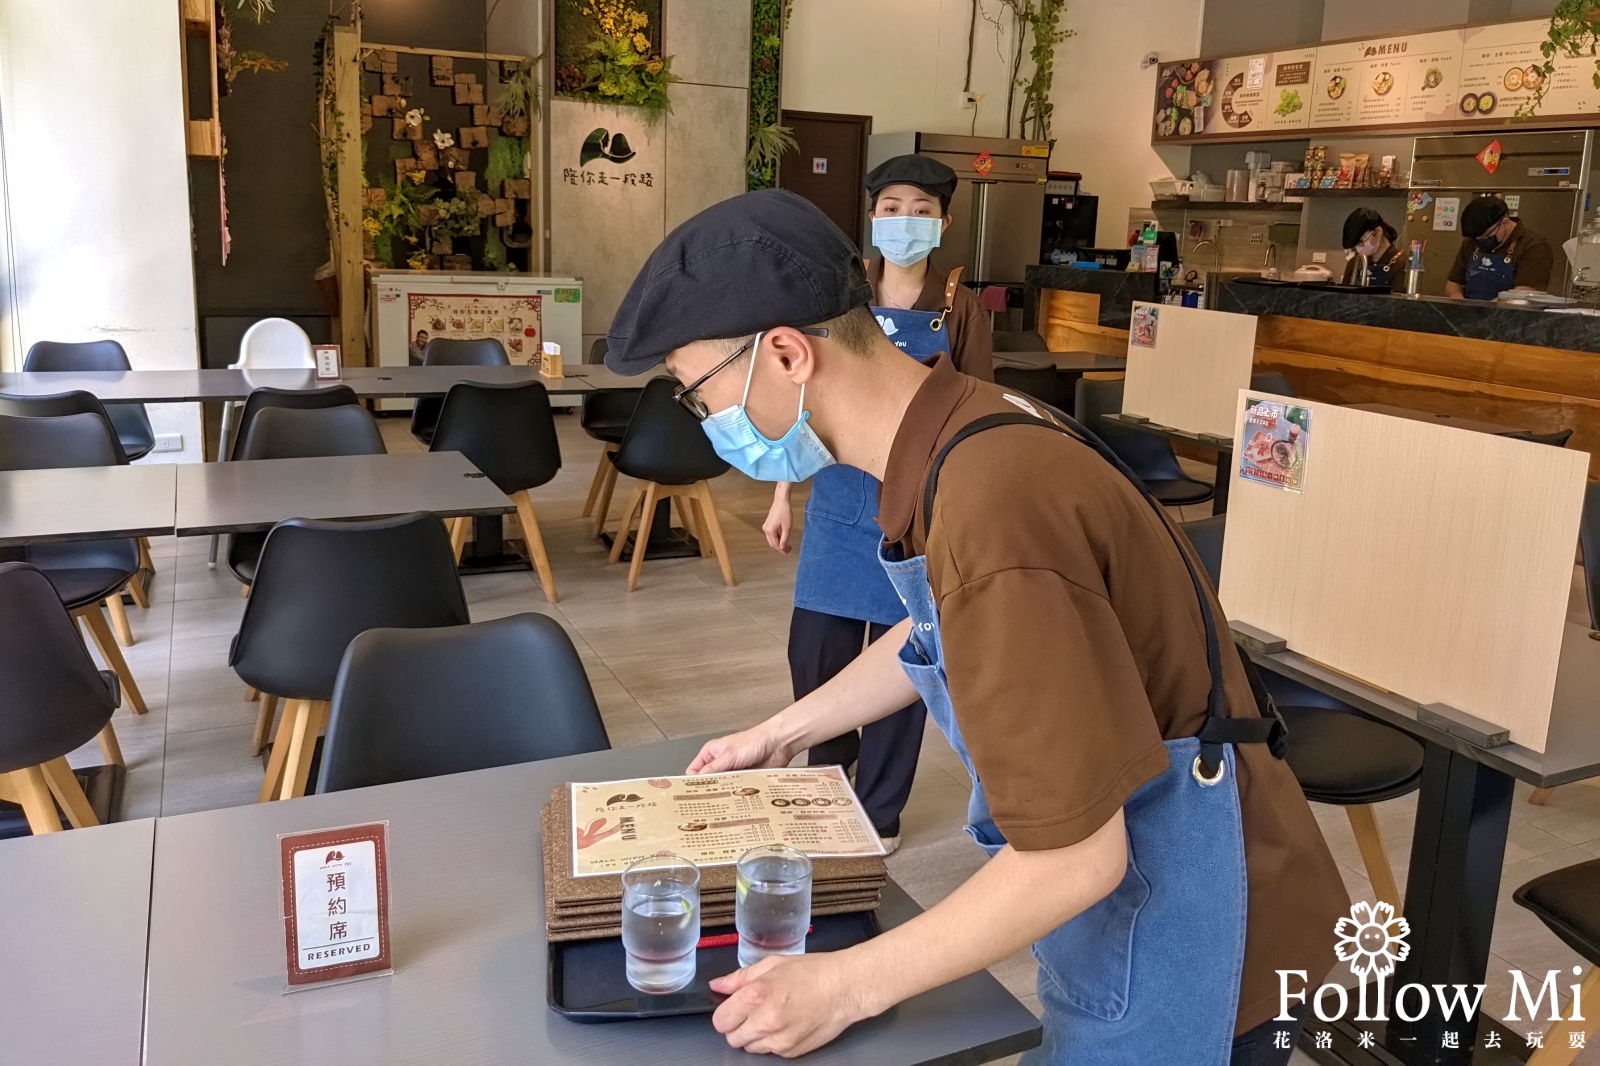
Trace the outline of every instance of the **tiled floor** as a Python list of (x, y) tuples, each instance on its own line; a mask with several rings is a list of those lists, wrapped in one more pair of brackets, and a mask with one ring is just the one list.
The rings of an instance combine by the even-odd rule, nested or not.
[[(583, 657), (614, 746), (742, 728), (782, 708), (791, 696), (785, 653), (795, 558), (768, 550), (760, 532), (771, 490), (733, 473), (720, 478), (714, 489), (739, 584), (725, 588), (715, 560), (688, 559), (646, 563), (638, 592), (626, 593), (624, 568), (607, 566), (605, 551), (579, 515), (599, 451), (569, 416), (558, 419), (566, 466), (554, 482), (532, 493), (562, 596), (559, 605), (548, 605), (529, 572), (466, 578), (466, 593), (476, 621), (532, 610), (563, 622)], [(151, 710), (146, 717), (119, 711), (114, 721), (129, 765), (124, 818), (169, 814), (254, 802), (263, 768), (247, 749), (256, 708), (225, 661), (245, 603), (226, 567), (206, 568), (206, 539), (158, 540), (151, 546), (159, 569), (149, 610), (129, 610), (137, 643), (125, 652)], [(1600, 856), (1600, 789), (1578, 784), (1558, 789), (1547, 808), (1529, 806), (1519, 785), (1506, 861), (1486, 1007), (1498, 1017), (1506, 1012), (1512, 967), (1539, 974), (1582, 962), (1508, 897), (1511, 890), (1536, 874)], [(968, 790), (964, 769), (938, 732), (930, 728), (903, 827), (903, 847), (889, 862), (893, 875), (924, 906), (939, 900), (980, 866), (983, 854), (960, 832)], [(1319, 807), (1316, 812), (1353, 896), (1364, 897), (1370, 889), (1343, 811)], [(1379, 819), (1393, 862), (1404, 875), (1415, 796), (1381, 805)], [(1025, 951), (993, 968), (996, 975), (1037, 1012), (1033, 963)], [(391, 450), (416, 449), (400, 419), (382, 423)], [(98, 762), (92, 744), (74, 756), (74, 762)], [(1575, 619), (1584, 620), (1583, 602), (1575, 587)], [(1210, 512), (1204, 505), (1189, 509), (1191, 519)], [(623, 483), (614, 510), (628, 497)]]

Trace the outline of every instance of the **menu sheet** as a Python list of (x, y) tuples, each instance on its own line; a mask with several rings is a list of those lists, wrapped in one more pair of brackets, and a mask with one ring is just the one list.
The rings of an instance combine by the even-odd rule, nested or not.
[(574, 872), (576, 878), (620, 874), (637, 859), (668, 849), (702, 866), (732, 865), (748, 849), (771, 841), (785, 843), (815, 858), (885, 854), (881, 841), (862, 809), (842, 768), (835, 766), (736, 771), (730, 773), (571, 784)]

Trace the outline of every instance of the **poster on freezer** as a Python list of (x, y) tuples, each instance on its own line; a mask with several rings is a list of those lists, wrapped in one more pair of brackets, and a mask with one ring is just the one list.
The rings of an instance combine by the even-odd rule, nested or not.
[(438, 294), (408, 293), (408, 338), (415, 338), (419, 332), (426, 332), (429, 338), (475, 339), (488, 337), (500, 340), (512, 365), (529, 365), (537, 362), (542, 351), (541, 296), (461, 293)]

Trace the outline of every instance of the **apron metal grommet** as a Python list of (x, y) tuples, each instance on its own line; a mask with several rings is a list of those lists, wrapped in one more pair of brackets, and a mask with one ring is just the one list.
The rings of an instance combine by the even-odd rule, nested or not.
[(1191, 770), (1192, 775), (1197, 782), (1204, 787), (1212, 787), (1221, 782), (1225, 774), (1226, 765), (1225, 761), (1219, 761), (1215, 775), (1209, 778), (1203, 773), (1201, 756), (1196, 755)]

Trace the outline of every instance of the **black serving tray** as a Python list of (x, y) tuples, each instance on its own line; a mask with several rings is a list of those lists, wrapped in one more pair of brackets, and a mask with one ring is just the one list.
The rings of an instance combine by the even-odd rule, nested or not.
[[(709, 981), (738, 969), (737, 944), (700, 950), (695, 978), (686, 988), (674, 994), (642, 994), (628, 983), (625, 972), (625, 954), (620, 937), (549, 943), (547, 992), (550, 1009), (576, 1022), (593, 1023), (711, 1013), (725, 998), (710, 991)], [(838, 951), (871, 939), (881, 931), (875, 912), (814, 917), (806, 946), (808, 952)], [(733, 927), (702, 929), (702, 936), (736, 932)]]

